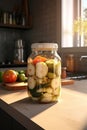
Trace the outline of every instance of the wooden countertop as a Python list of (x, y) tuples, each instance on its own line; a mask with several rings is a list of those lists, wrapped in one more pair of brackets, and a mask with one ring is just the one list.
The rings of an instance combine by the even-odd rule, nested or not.
[(9, 91), (2, 88), (4, 87), (0, 87), (0, 98), (9, 104), (27, 117), (40, 126), (46, 130), (86, 130), (87, 128), (87, 80), (81, 80), (79, 81), (75, 81), (75, 83), (71, 85), (62, 86), (61, 92), (61, 96), (60, 101), (56, 103), (44, 104), (33, 103), (29, 100), (28, 95), (26, 90), (13, 91)]

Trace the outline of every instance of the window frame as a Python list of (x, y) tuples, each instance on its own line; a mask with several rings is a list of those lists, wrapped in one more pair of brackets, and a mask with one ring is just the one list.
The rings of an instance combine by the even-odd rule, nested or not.
[[(87, 49), (86, 46), (85, 47), (83, 46), (83, 47), (80, 46), (80, 47), (62, 47), (62, 43), (61, 43), (60, 47), (62, 52), (63, 51), (63, 52), (87, 52)], [(74, 6), (76, 7), (74, 8), (74, 19), (76, 19), (77, 18), (77, 15), (81, 16), (81, 8), (78, 7), (79, 9), (77, 9), (77, 5), (79, 1), (80, 6), (81, 7), (81, 0), (73, 0), (74, 1)], [(61, 24), (61, 42), (62, 42), (62, 24)], [(61, 2), (61, 11), (62, 11), (62, 2)], [(61, 20), (62, 20), (62, 12), (61, 12)], [(75, 42), (76, 39), (73, 42)], [(80, 11), (78, 12), (78, 10)], [(63, 1), (63, 0), (62, 0)], [(80, 13), (79, 13), (80, 12)]]

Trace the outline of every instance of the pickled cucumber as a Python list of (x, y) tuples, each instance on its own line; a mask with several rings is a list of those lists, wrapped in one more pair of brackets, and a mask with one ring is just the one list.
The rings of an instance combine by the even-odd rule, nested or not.
[(57, 77), (57, 78), (52, 79), (51, 83), (51, 87), (54, 89), (58, 88), (61, 84), (59, 83), (61, 83), (60, 78), (61, 77)]
[(47, 102), (51, 102), (52, 100), (52, 95), (49, 93), (44, 93), (41, 98), (40, 101), (46, 103)]
[(56, 66), (55, 72), (57, 76), (60, 76), (61, 74), (61, 62), (59, 60)]
[(36, 65), (36, 75), (38, 78), (42, 78), (46, 76), (48, 72), (48, 68), (46, 64), (47, 63), (42, 62), (38, 62)]
[(51, 81), (47, 78), (49, 77), (39, 78), (36, 77), (36, 80), (38, 85), (41, 84), (47, 84), (47, 83)]
[(56, 74), (51, 72), (48, 72), (47, 77), (48, 75), (48, 78), (52, 79), (56, 77)]
[(28, 83), (29, 87), (28, 85), (29, 89), (34, 89), (36, 85), (36, 81), (33, 77), (29, 77), (28, 79)]
[(46, 103), (49, 102), (57, 101), (60, 94), (61, 80), (61, 73), (60, 69), (61, 65), (60, 61), (53, 59), (48, 59), (50, 60), (36, 62), (35, 64), (31, 63), (28, 64), (28, 91), (29, 91), (32, 98), (37, 101)]
[(32, 76), (33, 75), (35, 74), (35, 66), (33, 64), (29, 63), (28, 65), (28, 69), (27, 70), (28, 74)]
[(55, 66), (56, 68), (57, 61), (53, 60), (55, 59), (51, 59), (47, 61), (46, 62), (46, 63), (48, 67), (48, 71), (50, 72), (54, 72), (55, 70)]

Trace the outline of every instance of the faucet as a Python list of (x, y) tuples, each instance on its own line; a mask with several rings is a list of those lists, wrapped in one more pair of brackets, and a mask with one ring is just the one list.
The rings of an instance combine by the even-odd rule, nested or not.
[(84, 55), (80, 57), (80, 62), (82, 59), (86, 59), (87, 57), (87, 55)]

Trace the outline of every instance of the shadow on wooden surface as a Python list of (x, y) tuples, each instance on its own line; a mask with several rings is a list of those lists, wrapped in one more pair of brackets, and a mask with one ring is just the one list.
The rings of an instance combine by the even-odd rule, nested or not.
[(31, 118), (35, 116), (48, 109), (57, 103), (58, 102), (55, 102), (51, 103), (53, 102), (49, 103), (40, 103), (33, 101), (28, 97), (26, 98), (25, 98), (16, 102), (15, 102), (11, 104), (10, 105), (22, 113), (27, 117), (30, 119)]
[(38, 125), (36, 124), (28, 118), (21, 113), (17, 111), (17, 110), (13, 108), (9, 105), (0, 99), (0, 130), (8, 130), (6, 129), (11, 130), (43, 130), (43, 128), (42, 128)]

